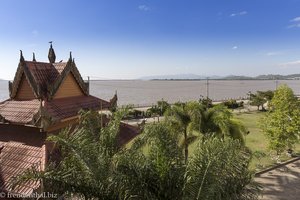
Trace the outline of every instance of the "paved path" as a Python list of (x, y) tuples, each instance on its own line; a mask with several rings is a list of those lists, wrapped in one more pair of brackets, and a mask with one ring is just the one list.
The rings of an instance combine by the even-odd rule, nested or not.
[(263, 186), (263, 188), (262, 195), (260, 199), (263, 200), (300, 200), (300, 160), (298, 160), (294, 162), (268, 172), (260, 175), (260, 176), (255, 178), (255, 180)]

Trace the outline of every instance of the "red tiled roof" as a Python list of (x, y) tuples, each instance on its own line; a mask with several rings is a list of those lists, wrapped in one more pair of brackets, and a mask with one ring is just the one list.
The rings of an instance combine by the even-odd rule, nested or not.
[(97, 97), (91, 96), (80, 96), (76, 97), (73, 97), (57, 99), (47, 102), (45, 102), (45, 107), (48, 113), (53, 117), (57, 119), (63, 119), (71, 117), (76, 116), (81, 109), (88, 110), (88, 109), (97, 110), (104, 109), (108, 109), (110, 105), (110, 103), (104, 100), (96, 98)]
[(26, 65), (34, 77), (38, 84), (44, 84), (48, 83), (50, 84), (54, 82), (66, 66), (67, 63), (55, 63), (55, 64), (39, 62), (25, 61)]
[(33, 118), (34, 115), (38, 112), (40, 105), (40, 104), (39, 100), (35, 99), (33, 100), (20, 101), (10, 100), (5, 101), (2, 103), (0, 103), (0, 115), (5, 118), (5, 120), (10, 122), (17, 123), (26, 124), (30, 122)]
[(67, 62), (61, 62), (57, 63), (52, 63), (52, 64), (56, 69), (59, 74), (63, 73), (62, 72), (65, 68), (67, 64)]
[(39, 182), (35, 181), (30, 181), (18, 186), (12, 191), (10, 189), (11, 179), (16, 176), (20, 174), (31, 167), (35, 167), (39, 170), (43, 170), (44, 166), (45, 152), (45, 148), (41, 147), (37, 147), (21, 144), (23, 143), (11, 142), (1, 142), (0, 144), (5, 147), (1, 150), (0, 157), (0, 191), (4, 192), (8, 192), (8, 191), (12, 192), (20, 194), (28, 195), (32, 193), (40, 186)]
[(54, 83), (57, 79), (61, 73), (67, 65), (67, 63), (66, 62), (58, 63), (50, 63), (38, 62), (28, 61), (24, 61), (29, 70), (33, 76), (36, 82), (40, 87), (45, 94), (47, 91), (47, 84), (50, 85)]
[[(76, 116), (81, 109), (85, 110), (89, 110), (89, 109), (93, 110), (108, 109), (110, 105), (110, 103), (104, 100), (97, 98), (93, 96), (80, 96), (76, 97), (72, 97), (57, 99), (52, 100), (43, 102), (43, 107), (48, 114), (55, 120), (60, 120), (75, 116)], [(4, 117), (5, 121), (21, 124), (27, 124), (32, 121), (34, 116), (38, 113), (40, 106), (40, 101), (36, 99), (31, 100), (21, 101), (11, 100), (7, 100), (0, 104), (0, 116)]]
[(139, 134), (140, 134), (141, 130), (137, 127), (127, 124), (121, 122), (120, 125), (120, 131), (118, 135), (118, 145), (122, 146), (122, 145), (126, 144), (135, 137)]

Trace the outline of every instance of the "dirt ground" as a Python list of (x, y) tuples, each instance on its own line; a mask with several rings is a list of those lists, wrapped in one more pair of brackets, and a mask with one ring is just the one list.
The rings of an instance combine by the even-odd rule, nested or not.
[(259, 198), (262, 200), (300, 200), (300, 160), (298, 160), (294, 162), (268, 172), (260, 175), (260, 176), (255, 178), (256, 181), (261, 184), (263, 188), (261, 197)]

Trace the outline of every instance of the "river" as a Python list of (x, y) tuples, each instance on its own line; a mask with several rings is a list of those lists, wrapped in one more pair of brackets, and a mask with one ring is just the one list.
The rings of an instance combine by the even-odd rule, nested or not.
[[(276, 82), (272, 80), (209, 80), (208, 85), (206, 80), (194, 81), (156, 81), (128, 80), (124, 81), (91, 81), (90, 86), (90, 94), (109, 101), (117, 90), (119, 105), (133, 104), (137, 106), (143, 106), (150, 105), (162, 99), (172, 103), (179, 101), (186, 101), (199, 99), (201, 95), (206, 97), (208, 87), (208, 97), (216, 101), (232, 98), (246, 98), (249, 91), (253, 93), (259, 90), (274, 90), (276, 87)], [(279, 80), (277, 85), (286, 84), (292, 88), (295, 94), (300, 94), (300, 80)], [(7, 81), (0, 81), (0, 101), (5, 100), (8, 96), (8, 85)]]

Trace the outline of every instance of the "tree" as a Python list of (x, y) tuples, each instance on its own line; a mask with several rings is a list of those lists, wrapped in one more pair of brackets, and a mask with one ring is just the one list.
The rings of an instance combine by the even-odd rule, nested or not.
[(102, 125), (103, 124), (102, 117), (96, 112), (91, 111), (85, 112), (80, 112), (80, 122), (78, 127), (74, 130), (69, 128), (62, 131), (57, 135), (52, 135), (47, 138), (48, 141), (54, 143), (56, 148), (59, 152), (59, 159), (50, 159), (50, 162), (45, 171), (40, 172), (33, 168), (27, 171), (22, 175), (18, 177), (13, 181), (15, 186), (27, 180), (34, 180), (41, 181), (45, 190), (48, 191), (52, 191), (60, 195), (66, 195), (71, 194), (86, 198), (98, 197), (101, 199), (116, 199), (116, 194), (110, 188), (110, 179), (113, 173), (113, 169), (112, 167), (115, 155), (121, 150), (117, 142), (117, 136), (119, 132), (120, 121), (126, 111), (122, 110), (114, 113), (113, 118), (104, 128)]
[(162, 98), (162, 100), (157, 102), (157, 106), (159, 107), (160, 111), (160, 115), (162, 116), (166, 111), (166, 110), (170, 108), (170, 104), (166, 101), (165, 102)]
[(206, 110), (206, 109), (200, 111), (200, 116), (195, 118), (194, 119), (192, 125), (193, 129), (196, 130), (198, 129), (200, 133), (206, 136), (213, 136), (221, 138), (225, 138), (228, 137), (240, 140), (241, 143), (244, 144), (244, 135), (247, 131), (243, 124), (238, 120), (233, 118), (232, 114), (225, 106), (221, 105), (217, 105), (212, 108)]
[(166, 111), (166, 110), (170, 108), (170, 104), (166, 101), (163, 100), (159, 101), (158, 101), (156, 105), (152, 105), (152, 107), (148, 109), (147, 108), (147, 112), (146, 110), (148, 116), (162, 116)]
[(258, 111), (261, 106), (261, 110), (265, 111), (264, 104), (266, 103), (272, 99), (274, 95), (274, 92), (270, 90), (266, 91), (257, 91), (257, 93), (255, 94), (250, 94), (250, 100), (251, 100), (250, 104), (258, 107), (256, 108), (258, 109)]
[[(95, 119), (86, 113), (81, 120), (86, 124), (73, 131), (66, 130), (57, 136), (51, 136), (50, 140), (55, 142), (62, 155), (60, 162), (52, 161), (43, 173), (32, 169), (27, 171), (17, 179), (17, 183), (30, 180), (42, 180), (46, 190), (66, 196), (68, 195), (86, 199), (154, 199), (165, 200), (197, 199), (208, 200), (231, 199), (251, 200), (257, 199), (257, 189), (253, 183), (252, 175), (248, 168), (251, 157), (238, 140), (214, 138), (209, 138), (200, 142), (190, 162), (186, 165), (178, 139), (168, 124), (164, 123), (151, 124), (146, 126), (143, 133), (138, 136), (130, 148), (121, 148), (116, 145), (116, 137), (120, 116), (114, 114), (114, 119), (105, 127), (100, 127), (100, 135), (91, 134), (89, 120), (98, 121), (99, 117)], [(149, 148), (145, 153), (143, 150), (145, 146)]]
[(269, 142), (269, 148), (276, 151), (277, 155), (281, 154), (285, 150), (293, 148), (294, 144), (299, 141), (300, 123), (300, 116), (299, 103), (292, 90), (286, 85), (281, 85), (275, 92), (272, 100), (270, 103), (270, 110), (265, 117), (261, 119), (261, 127), (263, 131), (267, 137)]
[(240, 199), (238, 200), (247, 199), (257, 199), (258, 185), (254, 184), (252, 179), (253, 175), (251, 171), (249, 171), (249, 163), (251, 159), (251, 155), (243, 145), (242, 146), (238, 140), (229, 139), (221, 140), (217, 138), (210, 138), (199, 143), (195, 152), (188, 164), (185, 176), (186, 176), (186, 180), (184, 188), (184, 199), (210, 200), (229, 199)]
[[(116, 174), (113, 179), (115, 191), (118, 191), (119, 199), (158, 199), (165, 200), (182, 199), (183, 194), (184, 176), (185, 168), (182, 150), (178, 145), (177, 139), (172, 133), (167, 125), (163, 122), (161, 123), (146, 125), (144, 132), (135, 140), (130, 149), (121, 154), (117, 157), (116, 168)], [(147, 152), (143, 151), (145, 146), (147, 147)]]
[(230, 99), (232, 100), (228, 100), (222, 103), (223, 105), (230, 109), (234, 109), (243, 107), (244, 106), (244, 102), (243, 101), (239, 102), (235, 101), (237, 100)]
[(206, 108), (202, 106), (197, 102), (189, 102), (186, 104), (177, 104), (171, 107), (165, 113), (165, 118), (166, 122), (172, 124), (172, 125), (175, 129), (176, 130), (183, 135), (183, 142), (185, 159), (185, 163), (187, 163), (188, 155), (188, 148), (189, 144), (196, 138), (192, 135), (192, 128), (194, 128), (193, 122), (194, 124), (196, 119), (196, 117), (200, 118), (200, 112)]
[[(186, 165), (183, 157), (181, 153), (181, 148), (178, 144), (178, 139), (167, 124), (161, 123), (157, 124), (147, 125), (144, 133), (139, 136), (127, 153), (120, 155), (118, 164), (116, 168), (120, 172), (115, 179), (117, 189), (121, 199), (133, 198), (138, 199), (161, 199), (165, 200), (172, 199), (201, 199), (205, 200), (224, 199), (257, 199), (258, 186), (253, 183), (252, 172), (248, 169), (251, 158), (250, 154), (238, 140), (228, 139), (222, 140), (218, 138), (207, 138), (206, 140), (200, 141), (194, 153), (191, 157), (191, 161)], [(140, 151), (147, 145), (147, 152)]]
[(247, 132), (244, 126), (237, 120), (233, 119), (232, 113), (224, 106), (218, 105), (208, 109), (204, 106), (197, 102), (188, 102), (187, 104), (177, 105), (172, 106), (166, 113), (165, 120), (171, 124), (177, 132), (183, 136), (183, 144), (186, 163), (188, 158), (188, 147), (197, 137), (194, 132), (208, 136), (214, 136), (222, 138), (231, 137), (239, 140), (244, 143), (243, 135)]
[(210, 98), (206, 97), (207, 98), (202, 97), (199, 99), (199, 103), (205, 107), (206, 108), (212, 108), (213, 106), (212, 100)]

